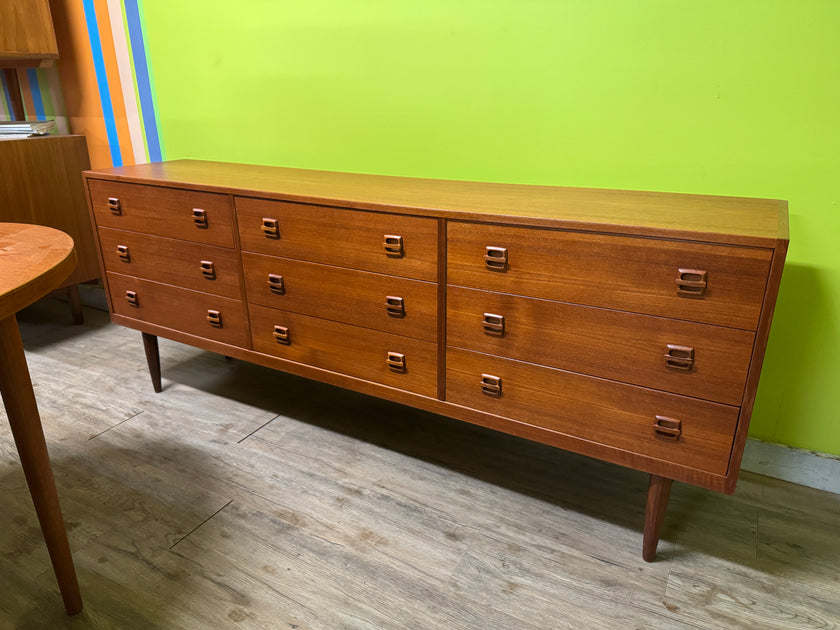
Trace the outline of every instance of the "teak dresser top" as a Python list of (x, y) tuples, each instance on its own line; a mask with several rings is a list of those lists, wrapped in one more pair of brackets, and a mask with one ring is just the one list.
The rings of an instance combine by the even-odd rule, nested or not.
[(788, 240), (787, 202), (782, 200), (652, 192), (457, 181), (360, 174), (192, 160), (175, 160), (166, 162), (104, 169), (89, 173), (90, 178), (108, 174), (109, 179), (239, 195), (253, 191), (255, 196), (297, 202), (447, 218), (555, 228), (717, 242), (724, 244), (771, 247), (779, 240)]

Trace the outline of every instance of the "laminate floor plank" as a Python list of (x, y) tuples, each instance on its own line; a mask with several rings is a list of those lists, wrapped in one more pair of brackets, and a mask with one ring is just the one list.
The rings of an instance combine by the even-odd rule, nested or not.
[(46, 299), (19, 316), (85, 606), (79, 617), (66, 618), (4, 414), (0, 413), (0, 492), (6, 503), (0, 514), (0, 628), (169, 629), (229, 628), (384, 629), (448, 628), (454, 630), (588, 628), (840, 628), (840, 497), (745, 472), (733, 497), (675, 483), (656, 562), (648, 565), (640, 557), (647, 478), (644, 474), (206, 352), (160, 339), (165, 391), (153, 394), (138, 332), (108, 324), (108, 314), (88, 309), (83, 327), (64, 325), (66, 304)]

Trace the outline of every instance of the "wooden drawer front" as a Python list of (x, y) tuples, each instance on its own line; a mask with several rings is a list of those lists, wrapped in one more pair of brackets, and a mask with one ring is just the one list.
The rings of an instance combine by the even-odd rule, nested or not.
[[(319, 206), (236, 197), (236, 205), (241, 245), (243, 250), (355, 269), (429, 281), (437, 281), (438, 240), (436, 219), (373, 212), (348, 210)], [(388, 236), (397, 238), (389, 239), (389, 247), (393, 252), (386, 251), (385, 242)], [(267, 221), (269, 236), (263, 229)]]
[(89, 184), (92, 205), (98, 226), (122, 229), (227, 247), (234, 247), (232, 197), (220, 194), (90, 179)]
[(745, 384), (755, 336), (753, 332), (682, 321), (449, 286), (447, 293), (447, 343), (453, 346), (654, 388), (728, 404), (740, 405)]
[[(509, 227), (449, 221), (447, 281), (451, 284), (540, 298), (622, 310), (752, 330), (756, 329), (764, 293), (772, 251), (763, 249), (561, 231)], [(705, 295), (679, 296), (677, 281), (681, 270), (696, 270), (706, 273)], [(490, 261), (499, 269), (489, 270), (485, 261), (488, 247), (506, 249), (507, 261)], [(488, 254), (502, 259), (503, 252), (494, 249)], [(698, 280), (694, 274), (685, 273), (684, 280)]]
[[(739, 408), (680, 396), (501, 358), (449, 348), (447, 354), (446, 399), (450, 402), (609, 446), (721, 475), (727, 472), (728, 464)], [(673, 436), (675, 423), (659, 420), (661, 436), (653, 431), (658, 416), (679, 421), (679, 435)], [(500, 397), (485, 393), (481, 387), (493, 388), (493, 377), (500, 378)]]
[(248, 302), (331, 320), (435, 342), (437, 337), (437, 284), (257, 254), (242, 253)]
[[(255, 305), (250, 305), (250, 310), (253, 350), (263, 353), (431, 397), (435, 397), (437, 390), (437, 344), (411, 338), (374, 331), (345, 324)], [(387, 360), (390, 352), (404, 357), (404, 372), (389, 367)], [(277, 340), (275, 327), (281, 327), (278, 334), (285, 334), (287, 343)], [(400, 358), (396, 356), (391, 360), (396, 361)]]
[(99, 228), (99, 239), (106, 270), (156, 281), (241, 300), (239, 258), (235, 250), (107, 228)]
[[(241, 301), (188, 290), (164, 284), (108, 272), (107, 276), (112, 310), (118, 314), (220, 342), (242, 347), (248, 347), (248, 337), (244, 309)], [(214, 325), (213, 320), (219, 320), (219, 325)]]

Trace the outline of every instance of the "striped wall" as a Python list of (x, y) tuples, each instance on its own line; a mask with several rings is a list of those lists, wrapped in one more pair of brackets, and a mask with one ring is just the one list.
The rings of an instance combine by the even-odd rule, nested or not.
[[(87, 137), (92, 166), (96, 168), (159, 161), (163, 158), (145, 40), (142, 4), (140, 0), (53, 0), (52, 7), (60, 58), (55, 68), (22, 70), (18, 72), (27, 120), (55, 119), (60, 133), (79, 133)], [(0, 108), (0, 119), (10, 120), (11, 105), (7, 87), (4, 82)]]

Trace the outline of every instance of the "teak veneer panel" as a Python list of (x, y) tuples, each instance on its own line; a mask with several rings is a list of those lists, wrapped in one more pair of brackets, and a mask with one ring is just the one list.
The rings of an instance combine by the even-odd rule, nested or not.
[[(207, 193), (111, 182), (107, 183), (91, 180), (89, 184), (91, 206), (98, 226), (126, 230), (226, 247), (234, 247), (233, 203), (231, 196)], [(203, 210), (206, 214), (206, 226), (197, 226), (194, 217), (194, 210)], [(116, 199), (119, 205), (119, 211), (115, 213), (108, 205), (111, 198)]]
[[(452, 346), (610, 379), (733, 405), (740, 405), (753, 348), (755, 334), (747, 331), (668, 319), (450, 286), (447, 291), (447, 338)], [(694, 349), (694, 363), (689, 371), (668, 367), (665, 358), (668, 344), (690, 347)], [(482, 326), (484, 312), (504, 316), (504, 332), (500, 334), (486, 332)]]
[[(437, 223), (433, 219), (386, 213), (362, 212), (300, 204), (293, 204), (245, 198), (236, 198), (236, 208), (242, 250), (248, 251), (428, 281), (437, 281)], [(399, 236), (403, 239), (403, 254), (390, 256), (383, 246), (385, 234)], [(265, 218), (277, 220), (278, 237), (267, 237), (262, 228)]]
[(207, 190), (350, 208), (389, 211), (445, 218), (462, 218), (467, 214), (476, 219), (524, 225), (574, 228), (625, 234), (639, 234), (772, 247), (777, 239), (788, 239), (787, 202), (777, 200), (651, 192), (439, 180), (336, 172), (190, 160), (175, 161), (99, 170), (92, 176), (201, 190)]
[[(450, 222), (448, 226), (447, 282), (451, 284), (520, 295), (754, 330), (758, 323), (773, 250), (565, 231), (538, 230), (471, 223)], [(679, 270), (686, 268), (708, 272), (708, 287), (702, 299), (678, 296), (676, 289)], [(508, 253), (507, 270), (489, 270), (484, 263), (486, 246), (504, 247)]]
[[(246, 318), (242, 302), (226, 298), (114, 273), (107, 271), (106, 276), (109, 292), (110, 306), (114, 313), (143, 321), (147, 321), (163, 326), (224, 343), (245, 347), (249, 346)], [(221, 327), (214, 327), (207, 319), (208, 311), (218, 311), (221, 315)], [(138, 306), (132, 306), (125, 297), (128, 291), (136, 292)]]
[[(240, 277), (240, 256), (232, 249), (108, 228), (99, 228), (99, 237), (104, 267), (109, 271), (169, 284), (176, 284), (184, 288), (209, 293), (240, 300), (242, 296)], [(212, 262), (214, 272), (210, 278), (202, 274), (201, 261)], [(119, 247), (126, 247), (127, 254), (120, 254)]]
[[(247, 296), (251, 303), (430, 341), (437, 342), (437, 285), (433, 283), (366, 272), (283, 258), (243, 252), (242, 258)], [(386, 308), (386, 300), (389, 296), (403, 299), (404, 316), (390, 315)], [(269, 274), (280, 275), (283, 280), (283, 293), (272, 291), (268, 281)]]
[[(255, 351), (273, 355), (301, 363), (398, 388), (430, 397), (437, 396), (437, 344), (415, 339), (371, 330), (274, 309), (251, 305), (250, 309), (253, 346)], [(386, 361), (389, 351), (405, 355), (405, 372), (397, 372), (388, 367)], [(288, 328), (290, 343), (286, 345), (278, 343), (273, 334), (276, 325)]]
[[(519, 420), (572, 436), (718, 474), (726, 474), (734, 430), (738, 417), (738, 408), (694, 399), (507, 359), (448, 347), (446, 395), (448, 401), (495, 415)], [(654, 434), (653, 426), (657, 414), (682, 421), (680, 441), (661, 440)], [(501, 378), (502, 397), (491, 397), (482, 391), (481, 380), (483, 373)]]
[(58, 49), (48, 0), (4, 0), (0, 5), (0, 67), (19, 66), (35, 66), (44, 65), (58, 58)]

